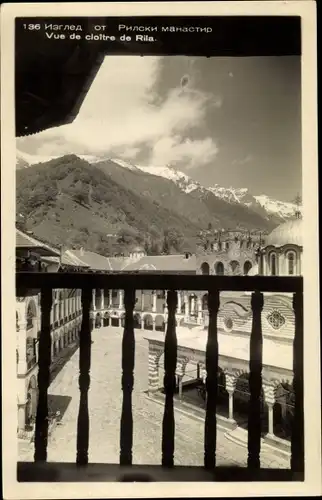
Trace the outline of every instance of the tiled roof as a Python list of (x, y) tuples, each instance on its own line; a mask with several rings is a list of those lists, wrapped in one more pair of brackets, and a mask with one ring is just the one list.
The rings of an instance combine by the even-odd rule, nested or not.
[(75, 252), (76, 251), (67, 250), (63, 253), (62, 258), (62, 265), (70, 265), (78, 267), (86, 267), (86, 268), (90, 267), (87, 262), (80, 258), (78, 256)]
[(35, 251), (41, 255), (45, 256), (55, 256), (60, 255), (60, 251), (38, 240), (24, 232), (16, 228), (16, 249), (29, 249)]
[[(291, 344), (282, 344), (267, 338), (263, 338), (263, 365), (281, 368), (291, 372), (293, 368), (292, 358), (293, 354)], [(236, 333), (232, 335), (223, 334), (219, 332), (218, 334), (219, 356), (225, 356), (231, 358), (235, 358), (249, 362), (249, 339), (245, 337), (240, 336)], [(178, 349), (185, 348), (195, 350), (206, 351), (207, 335), (203, 327), (200, 326), (190, 329), (184, 326), (176, 327)], [(148, 340), (155, 340), (159, 343), (164, 343), (164, 336), (163, 338), (155, 332), (151, 332), (144, 337)]]
[(108, 260), (111, 267), (111, 270), (116, 271), (121, 271), (127, 265), (130, 260), (128, 258), (124, 257), (109, 257)]
[(110, 271), (113, 269), (108, 258), (94, 252), (82, 250), (73, 250), (74, 255), (76, 256), (88, 265), (91, 269), (95, 270)]
[[(61, 263), (63, 266), (80, 267), (89, 268), (90, 266), (86, 263), (77, 257), (72, 251), (68, 250), (67, 250), (63, 253), (62, 257), (62, 261)], [(45, 260), (58, 263), (61, 259), (58, 257), (49, 257)]]
[(128, 271), (165, 271), (172, 272), (181, 271), (192, 272), (196, 272), (196, 256), (192, 255), (188, 258), (185, 257), (185, 255), (164, 255), (160, 256), (146, 256), (135, 262), (130, 263), (121, 270)]

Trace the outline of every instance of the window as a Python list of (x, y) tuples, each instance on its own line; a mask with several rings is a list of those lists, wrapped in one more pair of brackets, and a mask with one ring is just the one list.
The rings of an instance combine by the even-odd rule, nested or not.
[(276, 255), (277, 254), (273, 253), (270, 256), (270, 273), (273, 277), (274, 276), (277, 274)]
[(34, 311), (31, 304), (28, 305), (27, 314), (27, 318), (26, 316), (27, 322), (27, 329), (33, 328), (34, 324), (34, 318), (35, 316)]
[(296, 262), (295, 257), (295, 253), (293, 252), (288, 252), (287, 254), (287, 258), (288, 274), (290, 275), (294, 275), (295, 273)]
[(201, 271), (203, 275), (208, 275), (210, 274), (210, 270), (209, 265), (207, 262), (204, 262), (201, 267)]
[(248, 275), (248, 274), (252, 267), (252, 265), (250, 261), (246, 261), (244, 264), (244, 275)]
[(215, 266), (215, 269), (216, 275), (224, 275), (224, 266), (222, 262), (218, 262)]
[(230, 264), (231, 269), (233, 273), (237, 272), (237, 271), (239, 268), (239, 262), (237, 261), (231, 261)]

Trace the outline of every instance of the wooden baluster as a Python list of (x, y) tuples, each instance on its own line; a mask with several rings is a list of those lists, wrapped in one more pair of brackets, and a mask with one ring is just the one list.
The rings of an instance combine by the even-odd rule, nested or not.
[(77, 465), (88, 465), (89, 429), (88, 395), (90, 383), (91, 344), (90, 313), (90, 309), (92, 298), (92, 289), (83, 288), (81, 297), (82, 305), (82, 322), (79, 339), (79, 368), (80, 372), (79, 379), (80, 401), (77, 425), (77, 456), (76, 461)]
[(207, 470), (214, 470), (216, 463), (216, 450), (217, 428), (216, 408), (217, 404), (218, 378), (218, 347), (217, 324), (217, 319), (220, 302), (219, 290), (209, 291), (208, 298), (209, 319), (207, 344), (206, 349), (206, 370), (207, 374), (206, 381), (206, 406), (204, 448), (204, 465)]
[(51, 336), (50, 315), (52, 304), (52, 289), (42, 289), (41, 294), (41, 330), (39, 342), (38, 378), (38, 400), (36, 417), (35, 436), (35, 443), (34, 462), (47, 461), (48, 426), (48, 395), (47, 393), (50, 381), (51, 347)]
[(250, 394), (248, 416), (248, 467), (252, 469), (260, 469), (261, 427), (261, 403), (260, 399), (262, 387), (262, 346), (263, 342), (262, 335), (261, 315), (264, 301), (262, 292), (256, 291), (252, 294), (251, 303), (252, 311), (253, 315), (251, 337), (250, 336), (249, 386)]
[(165, 403), (162, 430), (162, 466), (167, 467), (173, 467), (174, 463), (174, 439), (175, 429), (174, 412), (173, 399), (176, 387), (176, 375), (175, 377), (177, 358), (177, 348), (176, 325), (176, 320), (175, 315), (177, 304), (177, 292), (169, 289), (167, 296), (168, 317), (164, 348), (164, 379)]
[(134, 383), (135, 344), (134, 331), (134, 319), (133, 314), (135, 303), (135, 289), (126, 289), (124, 294), (125, 320), (122, 344), (122, 386), (123, 396), (120, 433), (120, 465), (132, 465), (133, 424), (132, 407), (132, 394)]
[(293, 386), (295, 401), (291, 447), (291, 471), (299, 473), (304, 473), (304, 434), (303, 381), (303, 292), (296, 292), (293, 296), (293, 306), (295, 317), (295, 333), (293, 347)]

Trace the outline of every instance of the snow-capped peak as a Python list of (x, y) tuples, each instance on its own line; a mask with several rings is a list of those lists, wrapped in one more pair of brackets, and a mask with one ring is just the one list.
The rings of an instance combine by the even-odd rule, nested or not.
[[(244, 199), (248, 194), (248, 189), (246, 188), (235, 188), (231, 187), (227, 188), (220, 186), (216, 184), (213, 186), (208, 188), (208, 190), (217, 196), (230, 202), (231, 203), (241, 203), (247, 204), (247, 202), (245, 203), (245, 199)], [(250, 203), (250, 200), (248, 200), (248, 203)]]
[(195, 181), (187, 175), (180, 171), (168, 166), (148, 166), (136, 165), (140, 170), (148, 174), (162, 177), (172, 181), (184, 192), (188, 194), (189, 193), (198, 188), (205, 189), (196, 181)]
[(126, 168), (130, 170), (138, 170), (138, 167), (129, 162), (127, 162), (123, 160), (119, 159), (111, 158), (111, 161), (115, 163), (124, 168)]
[(270, 198), (266, 195), (261, 195), (257, 196), (254, 196), (255, 200), (269, 213), (276, 214), (283, 218), (287, 218), (292, 217), (299, 208), (293, 203), (288, 202), (284, 202)]

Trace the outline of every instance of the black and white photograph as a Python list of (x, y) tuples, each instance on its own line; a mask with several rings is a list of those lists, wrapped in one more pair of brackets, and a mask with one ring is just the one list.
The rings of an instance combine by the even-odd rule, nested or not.
[[(168, 483), (183, 483), (183, 490), (171, 489), (171, 496), (229, 496), (272, 492), (296, 495), (307, 490), (318, 494), (321, 458), (318, 277), (316, 103), (305, 105), (314, 96), (316, 69), (314, 38), (315, 22), (314, 2), (245, 2), (245, 15), (237, 2), (224, 2), (204, 4), (205, 15), (193, 1), (190, 10), (175, 2), (178, 14), (166, 3), (136, 6), (138, 15), (131, 14), (129, 4), (97, 4), (99, 13), (83, 4), (84, 14), (73, 15), (74, 3), (58, 14), (48, 5), (3, 6), (2, 25), (10, 18), (13, 41), (9, 60), (13, 67), (1, 93), (13, 130), (3, 132), (2, 204), (7, 199), (9, 207), (1, 212), (7, 228), (8, 282), (12, 280), (6, 300), (10, 338), (2, 338), (7, 354), (2, 366), (11, 364), (3, 406), (13, 411), (5, 425), (12, 427), (10, 453), (17, 497), (11, 488), (9, 498), (95, 498), (91, 485), (99, 482), (105, 495), (104, 483), (131, 483), (131, 489), (118, 489), (116, 495), (160, 496)], [(280, 16), (273, 9), (284, 3)]]

